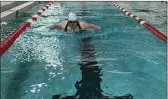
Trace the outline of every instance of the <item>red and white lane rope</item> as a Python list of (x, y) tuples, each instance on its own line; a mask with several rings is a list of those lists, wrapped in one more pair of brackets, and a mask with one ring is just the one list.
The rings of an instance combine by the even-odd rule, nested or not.
[(32, 22), (36, 21), (39, 16), (53, 4), (52, 0), (51, 2), (50, 0), (45, 6), (34, 15), (23, 24), (17, 29), (13, 32), (8, 35), (1, 43), (0, 48), (0, 55), (3, 55), (8, 49), (15, 41), (26, 28), (30, 26)]
[(151, 25), (145, 21), (142, 20), (142, 19), (135, 15), (127, 11), (126, 10), (126, 9), (113, 2), (112, 3), (113, 5), (118, 8), (126, 14), (124, 15), (130, 16), (132, 18), (136, 19), (139, 23), (147, 28), (155, 35), (159, 38), (163, 40), (163, 41), (167, 43), (167, 36), (162, 33), (155, 28)]

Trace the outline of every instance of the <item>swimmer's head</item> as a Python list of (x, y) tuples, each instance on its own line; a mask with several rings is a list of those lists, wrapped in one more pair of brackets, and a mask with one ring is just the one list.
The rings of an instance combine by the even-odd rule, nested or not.
[(75, 13), (71, 12), (68, 14), (68, 21), (76, 21), (77, 19), (77, 17)]

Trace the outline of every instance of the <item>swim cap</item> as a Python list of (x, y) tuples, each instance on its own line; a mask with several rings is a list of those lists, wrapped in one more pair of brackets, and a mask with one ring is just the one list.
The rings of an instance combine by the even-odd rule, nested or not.
[(75, 13), (70, 12), (68, 15), (68, 21), (76, 21), (77, 19), (77, 17)]

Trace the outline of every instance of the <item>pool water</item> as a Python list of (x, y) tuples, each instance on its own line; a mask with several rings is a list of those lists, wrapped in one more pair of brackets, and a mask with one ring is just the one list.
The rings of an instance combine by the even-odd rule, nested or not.
[(167, 34), (167, 5), (165, 3), (159, 2), (148, 1), (146, 2), (139, 1), (135, 2), (129, 1), (131, 2), (127, 1), (129, 2), (117, 2), (117, 4), (122, 5), (122, 7), (126, 8), (129, 11), (134, 14), (138, 16), (155, 27), (161, 32), (165, 34), (166, 36)]
[[(85, 80), (83, 76), (85, 70), (81, 68), (85, 62), (93, 60), (96, 62), (93, 67), (98, 68), (95, 70), (100, 72), (99, 78), (103, 81), (99, 83), (102, 90), (102, 95), (107, 96), (122, 96), (130, 93), (135, 99), (166, 99), (166, 44), (155, 36), (143, 26), (140, 26), (138, 22), (126, 16), (118, 9), (112, 6), (111, 2), (55, 2), (48, 10), (43, 13), (41, 17), (35, 22), (24, 32), (1, 58), (1, 89), (2, 99), (51, 99), (55, 95), (61, 94), (65, 96), (74, 96), (78, 90), (75, 86), (76, 81)], [(66, 32), (59, 30), (51, 30), (47, 27), (55, 22), (66, 20), (68, 12), (75, 12), (81, 21), (82, 20), (99, 25), (101, 27), (101, 31), (91, 30), (72, 32)], [(89, 71), (86, 78), (92, 77), (94, 75), (89, 75)]]

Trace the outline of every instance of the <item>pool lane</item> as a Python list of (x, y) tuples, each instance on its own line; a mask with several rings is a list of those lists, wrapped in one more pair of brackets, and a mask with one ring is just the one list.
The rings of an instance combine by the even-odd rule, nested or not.
[[(70, 96), (75, 95), (77, 90), (74, 85), (78, 80), (82, 79), (79, 62), (81, 55), (78, 51), (79, 51), (78, 39), (77, 39), (75, 34), (57, 30), (51, 31), (47, 28), (48, 25), (66, 19), (66, 15), (71, 11), (76, 12), (80, 19), (92, 23), (100, 25), (102, 29), (97, 32), (91, 31), (87, 34), (82, 34), (81, 37), (91, 36), (92, 40), (91, 44), (94, 45), (94, 54), (95, 56), (102, 74), (101, 79), (102, 79), (101, 88), (104, 92), (101, 93), (105, 96), (109, 95), (112, 96), (121, 96), (130, 93), (137, 99), (144, 99), (154, 97), (153, 99), (159, 99), (157, 98), (165, 99), (166, 95), (166, 45), (161, 41), (156, 38), (149, 31), (142, 27), (135, 21), (127, 17), (115, 8), (111, 6), (111, 2), (88, 2), (82, 3), (82, 7), (79, 2), (73, 3), (62, 2), (60, 3), (55, 3), (47, 12), (42, 15), (37, 22), (32, 24), (32, 27), (28, 29), (21, 35), (7, 52), (2, 56), (1, 65), (2, 79), (1, 81), (3, 85), (2, 92), (4, 97), (10, 97), (6, 94), (8, 91), (8, 95), (13, 94), (19, 99), (51, 99), (53, 95), (64, 94), (62, 95)], [(20, 81), (20, 83), (13, 82), (12, 80)], [(17, 86), (17, 88), (12, 89), (13, 86)], [(25, 73), (20, 72), (25, 70)], [(23, 76), (17, 76), (21, 74)]]

